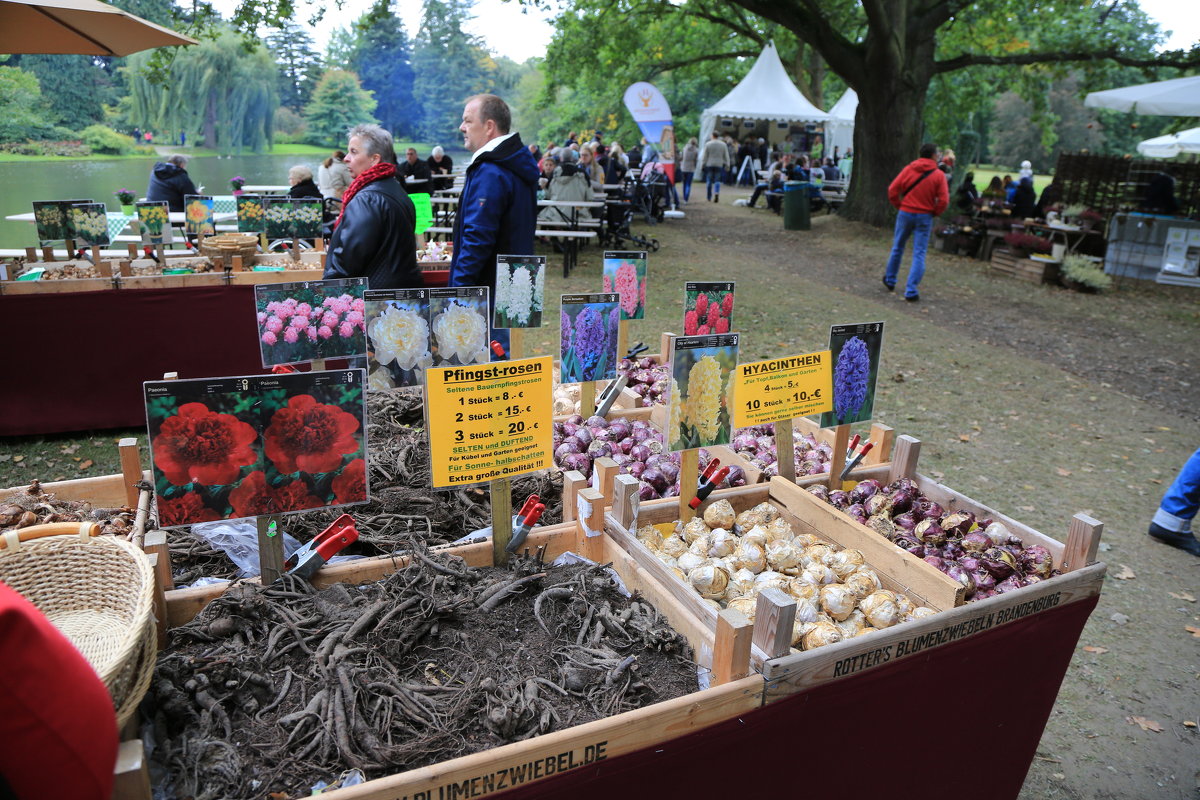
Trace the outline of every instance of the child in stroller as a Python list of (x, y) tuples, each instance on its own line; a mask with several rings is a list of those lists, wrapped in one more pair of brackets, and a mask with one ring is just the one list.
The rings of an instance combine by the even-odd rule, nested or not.
[(610, 195), (606, 208), (605, 242), (615, 248), (624, 248), (628, 242), (656, 252), (660, 246), (658, 240), (632, 233), (631, 224), (635, 215), (641, 215), (648, 224), (656, 224), (662, 220), (666, 205), (666, 175), (652, 170), (648, 180), (644, 180), (638, 172), (631, 170), (626, 176), (619, 198)]

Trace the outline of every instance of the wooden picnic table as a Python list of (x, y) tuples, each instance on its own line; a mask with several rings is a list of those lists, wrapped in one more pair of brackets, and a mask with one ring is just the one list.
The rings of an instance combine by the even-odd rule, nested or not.
[(247, 184), (242, 187), (243, 192), (249, 194), (287, 194), (290, 190), (290, 185), (253, 185)]
[(580, 209), (603, 209), (606, 205), (604, 201), (538, 200), (538, 206), (571, 210), (566, 230), (552, 230), (540, 222), (536, 236), (561, 240), (563, 251), (563, 275), (567, 278), (577, 262), (578, 249), (581, 242), (595, 238), (599, 235), (594, 231), (584, 231), (580, 223), (579, 215)]

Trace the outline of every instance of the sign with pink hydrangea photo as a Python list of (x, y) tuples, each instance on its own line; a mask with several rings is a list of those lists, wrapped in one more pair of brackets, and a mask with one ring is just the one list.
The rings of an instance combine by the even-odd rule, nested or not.
[(366, 352), (364, 294), (367, 284), (366, 278), (352, 278), (255, 285), (255, 299), (260, 351), (264, 367), (362, 355)]
[(603, 293), (568, 295), (561, 295), (561, 314), (560, 383), (565, 384), (597, 381), (616, 378), (617, 348), (620, 317), (619, 296), (616, 292)]
[(603, 255), (603, 292), (617, 292), (620, 296), (621, 320), (642, 319), (645, 315), (648, 260), (646, 251), (605, 251)]
[(544, 289), (546, 256), (525, 256), (499, 255), (497, 259), (495, 304), (492, 324), (492, 328), (541, 328), (544, 300)]
[(734, 306), (734, 282), (685, 282), (685, 290), (683, 331), (686, 336), (699, 336), (728, 333), (733, 330), (732, 321), (732, 314)]
[(368, 387), (374, 390), (386, 390), (399, 387), (423, 385), (426, 369), (432, 366), (429, 289), (393, 289), (389, 290), (367, 290), (364, 297), (366, 312)]
[(169, 528), (225, 519), (253, 517), (364, 503), (369, 499), (365, 423), (364, 369), (279, 375), (145, 382), (144, 393), (159, 526)]
[(880, 361), (884, 322), (831, 326), (829, 348), (833, 362), (833, 410), (822, 414), (819, 421), (821, 428), (870, 420), (873, 414), (873, 404)]
[(739, 334), (723, 334), (702, 336), (678, 336), (673, 339), (670, 353), (671, 383), (667, 399), (668, 414), (664, 437), (669, 451), (679, 451), (731, 442), (732, 427), (734, 376), (738, 360)]

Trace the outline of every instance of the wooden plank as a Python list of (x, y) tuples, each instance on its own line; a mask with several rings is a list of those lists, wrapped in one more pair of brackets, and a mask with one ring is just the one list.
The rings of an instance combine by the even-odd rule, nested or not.
[(602, 555), (605, 504), (603, 495), (594, 489), (585, 488), (576, 493), (577, 521), (579, 528), (578, 554), (600, 563)]
[(596, 409), (595, 399), (596, 393), (596, 385), (594, 381), (585, 381), (580, 384), (580, 398), (579, 413), (585, 420), (594, 414)]
[(753, 642), (765, 655), (769, 660), (789, 655), (791, 651), (791, 644), (797, 604), (794, 598), (775, 588), (767, 588), (758, 594), (756, 603)]
[(166, 647), (167, 641), (167, 620), (165, 588), (157, 579), (160, 563), (166, 563), (169, 570), (169, 558), (164, 558), (161, 553), (147, 553), (147, 559), (151, 569), (155, 572), (156, 576), (152, 590), (152, 606), (156, 627), (157, 648), (162, 649)]
[[(55, 494), (62, 499), (84, 501), (90, 502), (94, 506), (102, 508), (119, 508), (126, 504), (125, 477), (120, 474), (103, 476), (45, 483), (40, 484), (43, 491)], [(26, 491), (30, 485), (0, 489), (0, 499)]]
[(607, 506), (612, 504), (614, 496), (614, 482), (620, 469), (612, 458), (603, 457), (594, 460), (593, 467), (592, 488), (599, 492), (603, 498), (602, 503)]
[(563, 522), (573, 522), (577, 518), (576, 505), (578, 492), (588, 486), (587, 479), (580, 471), (570, 470), (563, 473)]
[(267, 515), (256, 517), (258, 536), (260, 575), (263, 582), (268, 584), (274, 582), (283, 574), (285, 561), (283, 544), (282, 531), (278, 524), (280, 518)]
[(763, 667), (763, 675), (767, 682), (767, 703), (837, 680), (842, 680), (903, 658), (926, 657), (931, 650), (1037, 613), (1095, 596), (1101, 592), (1105, 564), (1097, 564), (1020, 589), (945, 611), (936, 615), (768, 662)]
[(111, 800), (151, 800), (152, 795), (147, 761), (142, 739), (131, 739), (120, 743), (114, 773), (114, 779)]
[(772, 499), (821, 536), (834, 542), (844, 548), (855, 548), (862, 552), (867, 562), (878, 572), (885, 573), (917, 601), (940, 611), (963, 604), (965, 591), (962, 586), (923, 560), (901, 549), (883, 537), (829, 505), (817, 499), (804, 490), (776, 476), (769, 484)]
[(717, 616), (716, 633), (712, 673), (712, 682), (714, 686), (720, 686), (745, 677), (750, 672), (750, 650), (752, 642), (754, 627), (745, 615), (735, 609), (729, 608), (720, 611)]
[(1103, 523), (1083, 513), (1077, 513), (1070, 522), (1067, 540), (1061, 568), (1065, 572), (1075, 571), (1095, 563), (1101, 535), (1103, 531)]
[(900, 435), (896, 440), (892, 460), (892, 465), (889, 482), (894, 481), (902, 477), (911, 477), (915, 475), (920, 452), (920, 441), (913, 437), (906, 435)]
[(890, 461), (896, 435), (894, 429), (881, 423), (874, 423), (871, 427), (869, 438), (874, 444), (872, 449), (863, 460), (863, 465), (878, 465)]
[(792, 421), (789, 419), (775, 421), (774, 427), (776, 446), (778, 474), (785, 479), (792, 482), (796, 480), (794, 443)]
[(839, 425), (835, 427), (832, 444), (832, 452), (829, 463), (828, 487), (832, 490), (841, 489), (842, 481), (840, 475), (846, 463), (846, 451), (849, 445), (850, 425)]
[(512, 537), (512, 519), (513, 513), (511, 499), (511, 481), (508, 477), (490, 481), (489, 486), (489, 493), (491, 504), (492, 536), (493, 560), (496, 565), (503, 565), (508, 563), (508, 554), (506, 549)]
[(688, 449), (681, 452), (681, 458), (679, 474), (680, 493), (678, 499), (679, 514), (677, 518), (685, 522), (693, 518), (696, 512), (689, 505), (691, 500), (695, 498), (698, 486), (698, 471), (699, 449)]
[(136, 508), (138, 501), (139, 489), (134, 485), (142, 480), (142, 470), (137, 437), (129, 437), (120, 439), (118, 446), (122, 475), (125, 486), (126, 505), (132, 508)]
[(3, 284), (4, 295), (48, 294), (105, 291), (115, 289), (112, 278), (100, 278), (79, 278), (56, 280), (22, 281), (8, 281)]
[(612, 505), (613, 514), (619, 525), (626, 529), (635, 529), (640, 501), (640, 481), (631, 475), (617, 475), (614, 480), (614, 495)]

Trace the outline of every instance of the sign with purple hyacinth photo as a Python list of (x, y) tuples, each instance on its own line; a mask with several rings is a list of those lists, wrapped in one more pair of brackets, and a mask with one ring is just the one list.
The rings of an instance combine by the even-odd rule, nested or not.
[(834, 360), (833, 373), (833, 411), (822, 413), (820, 420), (821, 428), (870, 420), (873, 415), (873, 404), (880, 361), (884, 322), (831, 326), (829, 349)]

